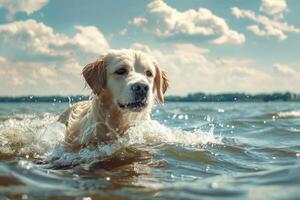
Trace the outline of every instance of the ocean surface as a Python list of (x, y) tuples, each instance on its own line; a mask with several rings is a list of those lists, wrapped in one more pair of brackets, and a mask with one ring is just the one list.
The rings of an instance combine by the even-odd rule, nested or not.
[(265, 199), (300, 199), (300, 103), (167, 103), (164, 107), (158, 106), (153, 109), (152, 121), (142, 122), (128, 131), (124, 137), (120, 138), (113, 144), (100, 146), (94, 149), (85, 148), (76, 154), (64, 151), (62, 143), (64, 136), (65, 127), (56, 121), (60, 112), (69, 105), (64, 103), (22, 103), (18, 104), (10, 103), (0, 103), (0, 199), (82, 199), (86, 200), (95, 199)]

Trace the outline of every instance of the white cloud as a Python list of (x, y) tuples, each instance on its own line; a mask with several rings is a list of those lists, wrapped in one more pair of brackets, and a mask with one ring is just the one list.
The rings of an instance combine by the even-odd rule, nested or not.
[(231, 29), (230, 28), (224, 19), (215, 15), (209, 10), (204, 8), (200, 8), (197, 10), (192, 9), (181, 12), (172, 7), (168, 5), (162, 0), (155, 0), (150, 2), (147, 7), (148, 15), (147, 19), (143, 18), (134, 18), (131, 23), (137, 26), (145, 26), (144, 30), (149, 32), (153, 32), (156, 36), (161, 37), (168, 37), (178, 35), (187, 35), (214, 36), (218, 38), (212, 40), (211, 43), (220, 45), (225, 43), (232, 44), (240, 44), (245, 42), (245, 37), (242, 33), (238, 33), (238, 32)]
[[(171, 86), (169, 94), (177, 94), (184, 95), (188, 93), (201, 91), (213, 93), (226, 91), (231, 92), (241, 91), (252, 92), (268, 92), (273, 89), (273, 77), (269, 74), (254, 67), (253, 66), (257, 63), (251, 59), (223, 58), (215, 59), (209, 59), (209, 50), (201, 48), (191, 44), (184, 44), (180, 43), (169, 46), (163, 51), (156, 49), (151, 49), (149, 46), (138, 43), (134, 43), (131, 48), (141, 50), (153, 56), (167, 72), (171, 81)], [(258, 84), (261, 87), (257, 87)]]
[(236, 18), (246, 18), (251, 20), (260, 24), (264, 27), (265, 30), (261, 30), (257, 25), (248, 26), (248, 30), (259, 36), (274, 36), (278, 38), (280, 40), (284, 40), (288, 38), (289, 37), (285, 34), (288, 33), (300, 33), (300, 29), (296, 27), (285, 22), (281, 21), (277, 19), (271, 19), (265, 16), (260, 15), (256, 15), (253, 11), (240, 9), (238, 7), (234, 7), (230, 9), (232, 13)]
[(52, 70), (46, 67), (40, 67), (38, 71), (40, 74), (41, 75), (44, 77), (55, 77), (56, 75), (56, 73)]
[(275, 29), (271, 26), (265, 26), (265, 30), (261, 30), (257, 25), (250, 25), (252, 26), (247, 26), (247, 29), (255, 34), (255, 35), (260, 36), (274, 36), (278, 38), (279, 40), (283, 40), (287, 39), (287, 36), (279, 29)]
[[(27, 94), (44, 95), (54, 94), (67, 95), (85, 93), (89, 91), (83, 91), (84, 85), (83, 79), (81, 76), (81, 66), (75, 61), (69, 63), (67, 62), (50, 63), (40, 62), (18, 62), (6, 60), (5, 62), (0, 62), (0, 77), (1, 81), (0, 88), (0, 95), (29, 95)], [(59, 67), (55, 66), (59, 64)]]
[(103, 34), (94, 26), (78, 26), (80, 25), (74, 27), (79, 31), (72, 40), (71, 43), (77, 44), (78, 46), (83, 48), (87, 53), (93, 53), (98, 54), (105, 49), (109, 49), (109, 45)]
[(260, 7), (260, 10), (266, 13), (275, 17), (276, 18), (283, 18), (283, 13), (288, 11), (288, 8), (286, 0), (262, 0), (262, 3)]
[(2, 7), (6, 9), (7, 9), (8, 13), (7, 17), (10, 21), (16, 13), (20, 12), (24, 12), (28, 15), (29, 15), (39, 10), (48, 3), (48, 0), (0, 0), (0, 8)]
[(129, 24), (134, 24), (132, 25), (140, 26), (145, 24), (149, 21), (145, 18), (141, 17), (136, 17), (131, 21), (129, 21)]
[(0, 57), (0, 79), (2, 83), (0, 86), (0, 95), (10, 95), (35, 94), (59, 94), (63, 95), (83, 93), (83, 89), (84, 83), (81, 74), (82, 67), (87, 63), (92, 61), (109, 49), (109, 45), (102, 33), (95, 26), (75, 26), (77, 33), (73, 36), (69, 36), (55, 32), (52, 28), (40, 22), (33, 20), (27, 20), (25, 21), (18, 21), (0, 25), (0, 49), (6, 49), (1, 52), (3, 57)]
[(129, 29), (125, 28), (123, 29), (118, 33), (123, 36), (127, 35), (128, 31), (128, 30)]
[(225, 68), (230, 69), (238, 67), (239, 68), (247, 68), (247, 67), (255, 64), (255, 61), (250, 59), (244, 59), (228, 58), (220, 58), (214, 61), (217, 66), (222, 66), (222, 68)]
[(6, 62), (6, 59), (5, 58), (0, 56), (0, 63), (2, 63)]
[(245, 42), (245, 38), (243, 34), (237, 32), (232, 30), (228, 30), (228, 32), (227, 32), (219, 37), (219, 38), (216, 39), (211, 41), (212, 44), (216, 44), (218, 45), (225, 44), (229, 43), (227, 44), (241, 44)]
[(4, 47), (9, 50), (5, 52), (13, 56), (13, 59), (38, 59), (40, 56), (42, 59), (49, 58), (53, 58), (57, 59), (60, 58), (64, 59), (72, 57), (75, 54), (87, 53), (92, 54), (98, 54), (109, 48), (108, 43), (103, 35), (96, 27), (90, 26), (74, 26), (78, 31), (74, 37), (70, 37), (66, 35), (54, 32), (52, 28), (40, 22), (31, 19), (24, 21), (18, 21), (6, 24), (0, 25), (0, 46)]
[(293, 76), (299, 76), (298, 72), (294, 70), (294, 69), (289, 66), (285, 64), (276, 63), (274, 64), (273, 65), (274, 70), (282, 75)]

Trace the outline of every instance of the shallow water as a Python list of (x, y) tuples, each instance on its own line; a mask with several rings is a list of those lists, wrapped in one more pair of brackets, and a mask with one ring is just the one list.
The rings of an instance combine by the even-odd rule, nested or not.
[(126, 135), (111, 145), (104, 145), (94, 149), (85, 148), (78, 153), (69, 153), (64, 151), (61, 145), (64, 137), (64, 126), (56, 121), (58, 114), (69, 104), (49, 104), (45, 103), (23, 104), (10, 104), (0, 104), (0, 199), (6, 197), (14, 199), (40, 199), (46, 197), (56, 199), (162, 199), (271, 199), (300, 199), (300, 103), (168, 103), (163, 107), (157, 107), (153, 110), (152, 117), (153, 121), (140, 123), (137, 127), (130, 129)]

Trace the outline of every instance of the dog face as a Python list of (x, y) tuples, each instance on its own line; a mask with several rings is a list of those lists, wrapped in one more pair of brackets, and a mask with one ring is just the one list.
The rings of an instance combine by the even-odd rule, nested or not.
[(166, 75), (158, 66), (154, 60), (141, 52), (132, 50), (111, 50), (108, 54), (104, 56), (102, 60), (89, 64), (83, 69), (83, 75), (96, 96), (99, 95), (105, 90), (111, 94), (113, 104), (123, 111), (141, 112), (142, 111), (151, 108), (154, 102), (155, 96), (162, 104), (164, 101), (163, 95), (167, 89), (168, 85), (168, 80)]

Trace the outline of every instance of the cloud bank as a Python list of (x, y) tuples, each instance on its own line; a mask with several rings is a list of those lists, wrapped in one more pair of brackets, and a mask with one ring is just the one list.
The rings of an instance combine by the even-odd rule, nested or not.
[(210, 43), (218, 45), (227, 44), (241, 44), (245, 42), (245, 37), (243, 34), (231, 29), (223, 18), (219, 17), (215, 15), (209, 10), (205, 8), (200, 8), (196, 10), (191, 9), (181, 12), (176, 9), (171, 7), (161, 0), (154, 0), (147, 5), (147, 11), (148, 15), (147, 18), (141, 17), (137, 17), (130, 21), (131, 24), (142, 27), (144, 31), (153, 33), (159, 37), (170, 37), (178, 35), (195, 36), (212, 36), (216, 38), (212, 40), (211, 39)]
[(100, 30), (93, 26), (75, 26), (74, 29), (78, 31), (74, 36), (70, 36), (56, 32), (50, 27), (41, 22), (30, 19), (23, 21), (17, 21), (10, 23), (0, 25), (0, 48), (6, 49), (0, 59), (0, 77), (3, 83), (0, 87), (0, 91), (2, 91), (4, 96), (6, 91), (5, 88), (14, 88), (14, 95), (35, 93), (38, 94), (45, 94), (49, 93), (58, 94), (74, 94), (82, 92), (83, 85), (83, 81), (81, 77), (81, 72), (82, 66), (95, 59), (110, 48), (109, 44)]
[(8, 12), (7, 16), (6, 16), (8, 20), (12, 20), (15, 14), (19, 12), (23, 12), (29, 15), (39, 10), (43, 7), (48, 3), (48, 0), (0, 0), (0, 8), (5, 8)]

